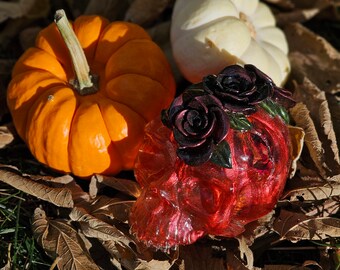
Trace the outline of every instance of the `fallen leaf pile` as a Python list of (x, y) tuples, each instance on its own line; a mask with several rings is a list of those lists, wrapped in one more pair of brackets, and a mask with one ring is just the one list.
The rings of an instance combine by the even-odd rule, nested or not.
[[(339, 0), (266, 0), (273, 10), (280, 26), (285, 32), (289, 43), (292, 72), (285, 87), (292, 90), (298, 103), (290, 111), (292, 125), (290, 129), (294, 160), (291, 173), (282, 196), (276, 207), (271, 213), (259, 220), (248, 224), (245, 232), (236, 239), (217, 238), (213, 236), (206, 237), (193, 245), (181, 247), (168, 253), (164, 253), (142, 245), (129, 232), (128, 219), (130, 208), (141, 192), (130, 171), (117, 177), (94, 175), (89, 183), (68, 175), (59, 175), (35, 161), (15, 132), (5, 102), (6, 90), (12, 66), (23, 51), (33, 44), (35, 36), (43, 24), (50, 21), (54, 9), (65, 7), (75, 17), (81, 14), (96, 14), (104, 16), (111, 20), (126, 20), (134, 22), (144, 27), (165, 52), (172, 66), (180, 90), (187, 83), (179, 73), (172, 58), (169, 37), (173, 0), (131, 0), (47, 1), (21, 0), (17, 1), (0, 1), (0, 47), (0, 184), (10, 186), (27, 194), (37, 201), (37, 206), (32, 211), (32, 229), (34, 237), (58, 269), (197, 269), (266, 269), (335, 269), (339, 262), (340, 218), (340, 158), (339, 154), (340, 132), (340, 53), (325, 39), (302, 24), (312, 19), (321, 21), (330, 16), (339, 23)], [(303, 250), (305, 243), (319, 243), (318, 258), (283, 264), (271, 263), (268, 257), (276, 252), (283, 252), (284, 248), (293, 250), (296, 244)]]

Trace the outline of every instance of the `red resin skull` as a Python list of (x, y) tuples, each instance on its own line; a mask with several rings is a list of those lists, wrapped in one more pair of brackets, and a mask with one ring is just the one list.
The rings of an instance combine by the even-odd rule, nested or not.
[(156, 247), (165, 249), (179, 245), (191, 244), (205, 234), (233, 237), (243, 232), (244, 225), (263, 216), (273, 209), (284, 187), (290, 167), (289, 142), (288, 129), (283, 121), (278, 117), (273, 118), (261, 110), (248, 117), (253, 125), (253, 129), (249, 131), (230, 130), (226, 138), (230, 145), (233, 167), (229, 169), (220, 167), (210, 162), (205, 163), (199, 166), (189, 166), (177, 157), (176, 152), (177, 147), (170, 130), (161, 123), (160, 119), (155, 120), (147, 126), (145, 142), (140, 149), (135, 168), (135, 175), (143, 190), (131, 212), (131, 229), (141, 241)]
[(164, 250), (181, 245), (191, 244), (204, 235), (212, 235), (230, 237), (234, 237), (243, 232), (246, 224), (263, 216), (273, 209), (284, 187), (289, 171), (291, 163), (290, 156), (290, 144), (288, 127), (280, 117), (271, 115), (259, 106), (256, 111), (245, 116), (252, 128), (245, 130), (229, 129), (222, 141), (228, 143), (230, 149), (231, 168), (221, 167), (210, 160), (196, 166), (188, 165), (178, 155), (178, 144), (173, 131), (163, 124), (160, 118), (151, 122), (147, 125), (145, 139), (139, 151), (135, 167), (135, 175), (142, 188), (142, 192), (131, 210), (130, 222), (132, 233), (136, 235), (139, 240), (149, 245)]

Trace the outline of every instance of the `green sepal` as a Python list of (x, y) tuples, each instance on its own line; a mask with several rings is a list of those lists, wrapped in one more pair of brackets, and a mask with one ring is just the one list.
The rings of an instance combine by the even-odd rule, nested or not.
[(224, 168), (232, 168), (231, 150), (229, 145), (228, 142), (224, 141), (223, 141), (217, 145), (210, 159), (211, 162), (215, 164)]
[(242, 114), (229, 114), (228, 117), (229, 115), (230, 124), (231, 128), (236, 130), (245, 131), (252, 129), (252, 125), (250, 121)]
[(258, 104), (273, 117), (278, 116), (287, 124), (289, 124), (289, 115), (286, 109), (282, 106), (275, 102), (270, 99), (267, 99)]

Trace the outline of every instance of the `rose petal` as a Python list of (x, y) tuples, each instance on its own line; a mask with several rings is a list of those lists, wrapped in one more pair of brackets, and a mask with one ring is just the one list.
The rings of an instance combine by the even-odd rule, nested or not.
[(197, 166), (206, 162), (209, 160), (213, 152), (213, 144), (211, 138), (210, 140), (206, 140), (205, 143), (202, 144), (196, 147), (194, 147), (178, 148), (177, 153), (178, 156), (187, 164), (193, 166)]

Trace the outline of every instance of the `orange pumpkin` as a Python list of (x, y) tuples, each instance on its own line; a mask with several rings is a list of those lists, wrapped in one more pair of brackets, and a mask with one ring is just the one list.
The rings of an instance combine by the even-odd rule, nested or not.
[[(115, 174), (122, 170), (132, 168), (139, 145), (143, 137), (145, 124), (159, 114), (162, 109), (168, 107), (175, 94), (175, 83), (168, 63), (163, 53), (142, 28), (132, 23), (122, 22), (109, 23), (106, 19), (98, 16), (81, 16), (74, 21), (73, 25), (66, 20), (66, 24), (71, 24), (85, 56), (92, 75), (87, 74), (88, 79), (98, 78), (98, 86), (92, 85), (79, 89), (81, 82), (77, 72), (77, 63), (70, 56), (69, 51), (55, 23), (50, 25), (39, 33), (34, 47), (27, 50), (15, 64), (12, 74), (12, 80), (8, 88), (7, 101), (17, 131), (37, 160), (60, 172), (71, 173), (80, 177), (89, 177), (95, 173), (106, 174)], [(83, 69), (83, 62), (78, 64)]]

